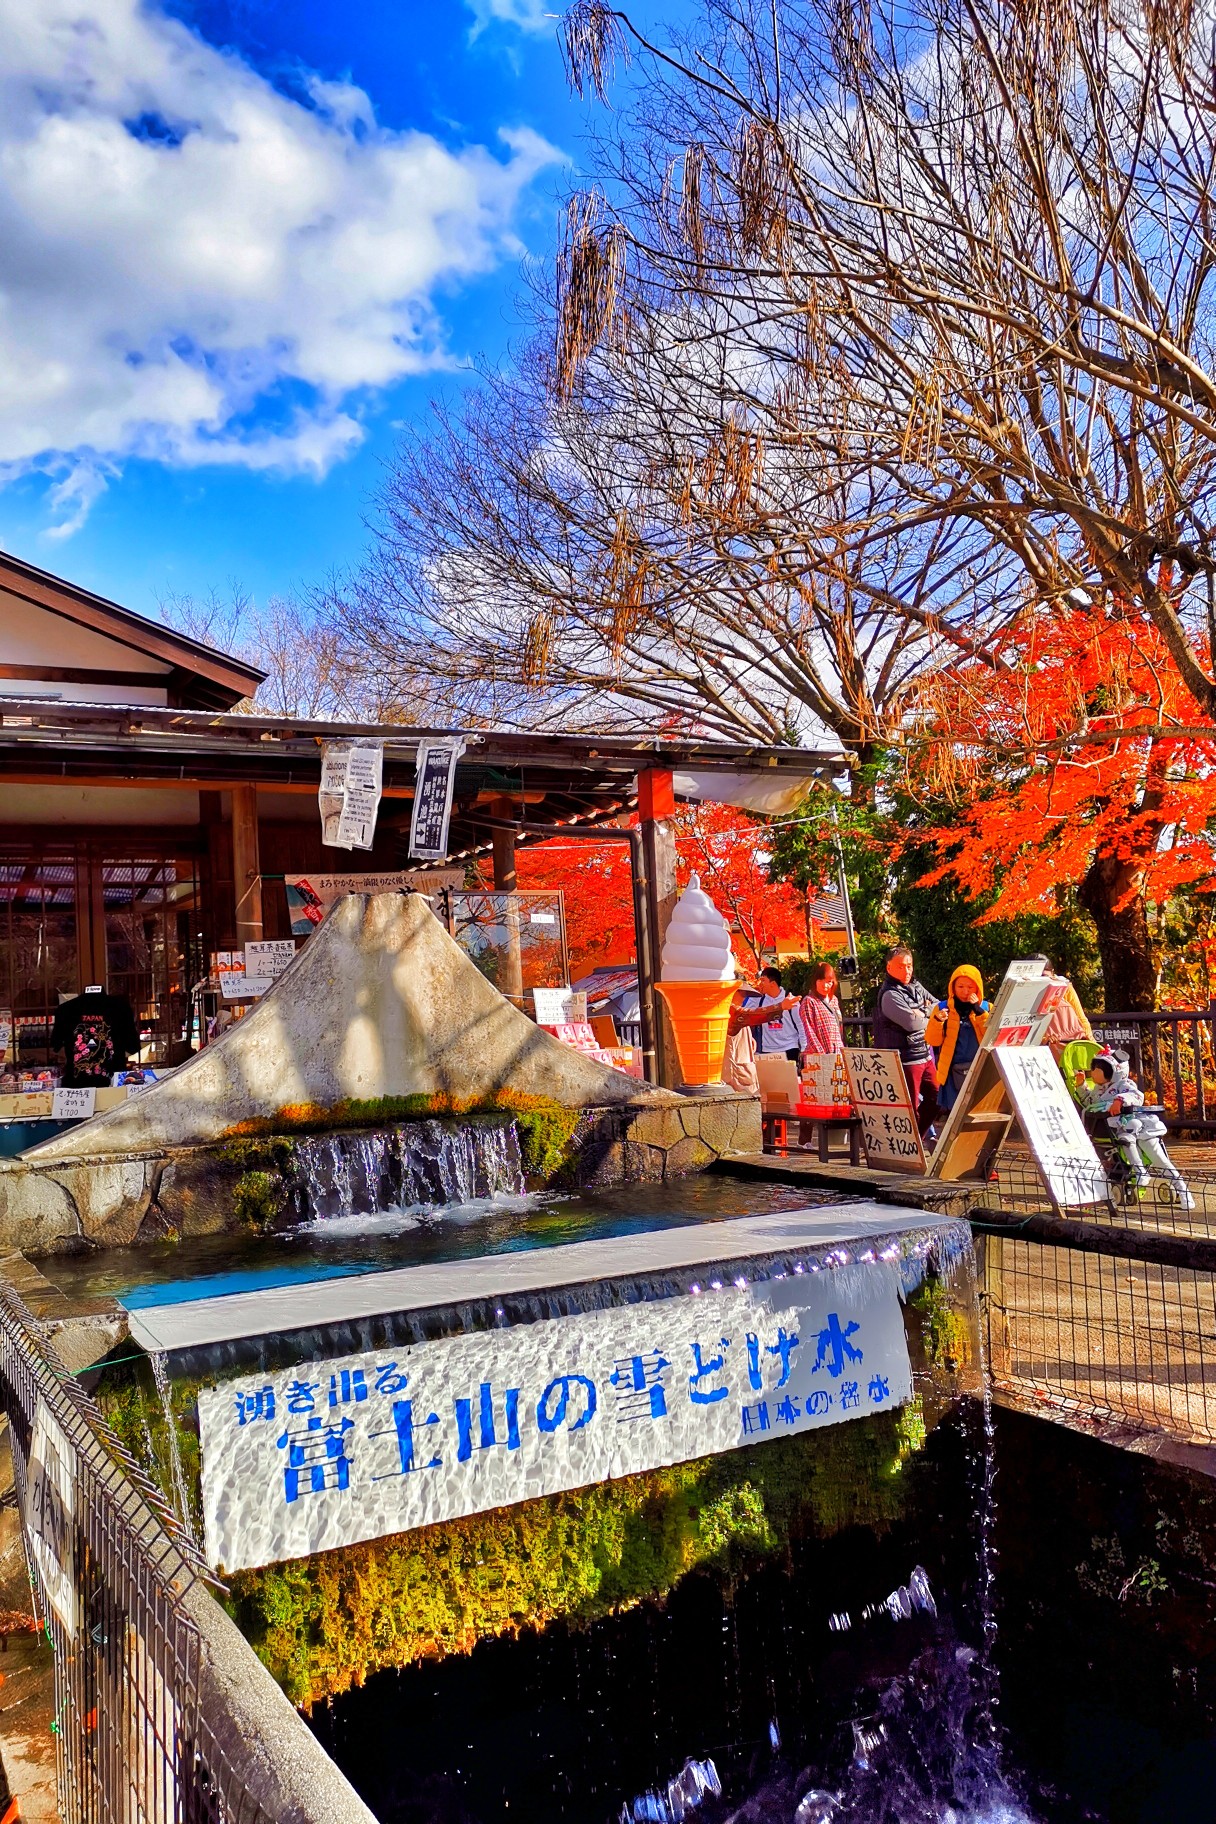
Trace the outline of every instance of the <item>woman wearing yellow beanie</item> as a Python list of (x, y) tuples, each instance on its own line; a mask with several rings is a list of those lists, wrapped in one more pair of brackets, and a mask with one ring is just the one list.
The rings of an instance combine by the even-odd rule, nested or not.
[(925, 1037), (937, 1054), (936, 1078), (939, 1112), (946, 1113), (957, 1098), (970, 1065), (979, 1048), (987, 1026), (989, 1005), (983, 997), (983, 981), (979, 970), (971, 965), (960, 965), (953, 971), (948, 984), (947, 999), (939, 1004), (928, 1022)]

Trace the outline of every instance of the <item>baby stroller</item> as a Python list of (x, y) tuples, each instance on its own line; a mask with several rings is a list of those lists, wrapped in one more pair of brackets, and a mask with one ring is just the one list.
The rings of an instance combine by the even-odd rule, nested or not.
[[(1134, 1117), (1135, 1127), (1126, 1118), (1112, 1117), (1098, 1109), (1083, 1109), (1083, 1120), (1094, 1141), (1111, 1188), (1118, 1191), (1124, 1204), (1153, 1202), (1192, 1210), (1195, 1206), (1193, 1195), (1162, 1145), (1164, 1106), (1140, 1100), (1127, 1112)], [(1129, 1060), (1125, 1052), (1110, 1053), (1130, 1092), (1139, 1095), (1129, 1073)]]

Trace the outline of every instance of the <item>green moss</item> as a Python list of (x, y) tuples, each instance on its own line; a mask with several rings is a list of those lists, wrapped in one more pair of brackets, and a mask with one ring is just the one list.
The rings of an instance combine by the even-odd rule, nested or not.
[(909, 1301), (910, 1308), (920, 1315), (921, 1333), (927, 1359), (933, 1367), (953, 1372), (970, 1365), (972, 1357), (971, 1329), (966, 1315), (958, 1309), (946, 1284), (939, 1278), (927, 1276), (919, 1290)]
[[(478, 1102), (441, 1095), (342, 1100), (328, 1109), (310, 1103), (285, 1107), (272, 1116), (245, 1122), (228, 1129), (217, 1155), (226, 1164), (240, 1167), (246, 1176), (282, 1173), (292, 1164), (295, 1137), (309, 1133), (395, 1124), (413, 1119), (456, 1117), (466, 1120), (507, 1116), (515, 1121), (525, 1173), (549, 1181), (568, 1163), (582, 1111), (545, 1098), (499, 1092)], [(262, 1227), (276, 1215), (281, 1203), (265, 1214), (268, 1186), (251, 1184), (244, 1186), (250, 1226)]]
[(901, 1471), (925, 1434), (918, 1409), (911, 1408), (482, 1514), (276, 1566), (240, 1573), (232, 1580), (231, 1608), (236, 1620), (292, 1700), (307, 1706), (359, 1684), (376, 1670), (469, 1649), (480, 1639), (562, 1619), (582, 1623), (663, 1595), (696, 1567), (713, 1566), (732, 1578), (758, 1557), (778, 1551), (800, 1530), (826, 1535), (856, 1523), (882, 1530), (902, 1512)]
[(516, 1109), (514, 1118), (524, 1170), (527, 1174), (548, 1180), (555, 1176), (568, 1161), (581, 1111), (555, 1104)]
[(231, 1156), (231, 1148), (254, 1139), (381, 1125), (427, 1117), (506, 1113), (521, 1116), (541, 1115), (559, 1123), (570, 1119), (572, 1128), (581, 1111), (568, 1109), (550, 1099), (504, 1091), (481, 1097), (462, 1098), (444, 1093), (378, 1097), (368, 1099), (346, 1098), (329, 1105), (310, 1103), (283, 1106), (271, 1116), (253, 1118), (233, 1125), (224, 1132), (225, 1156)]
[[(94, 1397), (122, 1444), (159, 1486), (170, 1508), (174, 1503), (171, 1451), (168, 1424), (148, 1360), (103, 1370)], [(198, 1422), (197, 1395), (203, 1380), (183, 1377), (169, 1383), (170, 1409), (185, 1489), (195, 1524), (201, 1535), (201, 1458)]]
[(233, 1191), (233, 1214), (241, 1226), (260, 1232), (269, 1229), (283, 1207), (286, 1199), (286, 1187), (279, 1173), (263, 1171), (247, 1171), (238, 1180)]

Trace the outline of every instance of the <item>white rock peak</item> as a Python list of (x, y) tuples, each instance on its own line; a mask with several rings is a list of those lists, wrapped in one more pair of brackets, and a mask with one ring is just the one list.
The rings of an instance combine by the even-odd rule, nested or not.
[(731, 982), (736, 976), (728, 924), (701, 887), (699, 877), (694, 874), (676, 904), (663, 945), (661, 975), (662, 981), (703, 982)]

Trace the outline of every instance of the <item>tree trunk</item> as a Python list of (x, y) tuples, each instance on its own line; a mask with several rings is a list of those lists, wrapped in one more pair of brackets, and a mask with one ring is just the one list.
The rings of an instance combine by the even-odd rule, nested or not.
[(1094, 918), (1104, 981), (1106, 1010), (1113, 1011), (1152, 1011), (1156, 1004), (1156, 976), (1145, 904), (1141, 889), (1142, 871), (1137, 861), (1102, 855), (1094, 859), (1078, 888), (1077, 901)]

